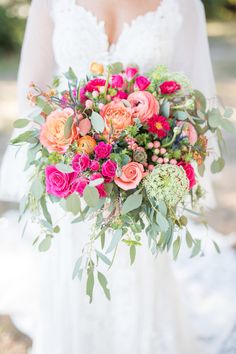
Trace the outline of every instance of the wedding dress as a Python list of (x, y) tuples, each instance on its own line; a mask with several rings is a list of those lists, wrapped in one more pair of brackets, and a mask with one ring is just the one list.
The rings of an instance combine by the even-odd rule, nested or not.
[[(89, 233), (90, 225), (86, 223), (72, 226), (68, 219), (62, 219), (62, 232), (56, 238), (50, 251), (40, 256), (39, 263), (41, 281), (39, 285), (40, 299), (37, 330), (34, 334), (33, 354), (192, 354), (203, 353), (194, 337), (186, 309), (186, 301), (182, 302), (179, 286), (175, 278), (169, 257), (165, 253), (154, 260), (144, 240), (144, 246), (138, 250), (136, 263), (130, 268), (127, 249), (121, 244), (114, 267), (107, 273), (113, 301), (108, 302), (100, 289), (96, 287), (93, 302), (90, 306), (85, 295), (84, 284), (72, 279), (73, 266)], [(79, 77), (84, 77), (92, 61), (107, 64), (113, 62), (120, 61), (127, 65), (136, 62), (144, 73), (154, 68), (159, 64), (165, 64), (172, 70), (185, 72), (192, 81), (194, 87), (200, 89), (210, 98), (216, 95), (207, 41), (203, 8), (200, 0), (162, 0), (157, 9), (137, 17), (130, 23), (125, 23), (122, 31), (116, 43), (110, 45), (103, 21), (99, 21), (89, 10), (77, 4), (75, 0), (33, 0), (30, 11), (22, 53), (19, 74), (19, 98), (21, 113), (27, 109), (26, 96), (28, 83), (32, 81), (43, 87), (49, 83), (54, 75), (64, 72), (71, 66)], [(14, 200), (21, 198), (26, 185), (26, 178), (23, 169), (25, 157), (23, 148), (15, 158), (14, 148), (10, 147), (5, 155), (1, 175), (1, 199)], [(55, 210), (54, 217), (60, 218), (60, 210)]]

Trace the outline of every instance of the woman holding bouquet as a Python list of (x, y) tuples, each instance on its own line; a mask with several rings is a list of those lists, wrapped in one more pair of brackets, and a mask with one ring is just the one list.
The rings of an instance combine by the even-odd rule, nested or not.
[[(42, 256), (40, 320), (38, 333), (34, 341), (34, 354), (41, 354), (155, 354), (191, 354), (203, 353), (195, 340), (187, 319), (185, 306), (181, 301), (179, 291), (172, 272), (170, 260), (166, 254), (160, 255), (157, 260), (152, 258), (146, 245), (140, 249), (135, 265), (130, 267), (124, 244), (118, 251), (117, 260), (109, 275), (109, 280), (112, 291), (112, 299), (109, 303), (104, 297), (100, 289), (96, 289), (93, 303), (89, 305), (79, 282), (70, 278), (74, 264), (90, 230), (89, 223), (71, 226), (69, 220), (63, 219), (62, 230), (51, 250)], [(18, 83), (20, 108), (23, 113), (28, 107), (27, 98), (28, 84), (32, 81), (43, 88), (52, 80), (53, 76), (66, 71), (71, 66), (79, 78), (85, 77), (92, 62), (107, 64), (118, 61), (126, 65), (136, 62), (143, 73), (148, 72), (161, 64), (167, 65), (171, 70), (184, 72), (191, 79), (193, 86), (204, 92), (209, 99), (215, 96), (215, 90), (207, 40), (203, 7), (200, 0), (156, 0), (142, 1), (135, 0), (118, 2), (105, 0), (88, 1), (64, 0), (33, 0), (30, 11), (21, 58)], [(20, 198), (26, 184), (26, 177), (22, 172), (16, 181), (15, 162), (12, 165), (13, 170), (4, 175), (5, 171), (9, 171), (9, 164), (15, 153), (9, 150), (6, 155), (3, 166), (2, 183), (6, 199)], [(15, 186), (14, 190), (7, 190), (6, 185)], [(18, 158), (18, 164), (22, 166), (22, 159)], [(58, 210), (52, 212), (60, 217)]]

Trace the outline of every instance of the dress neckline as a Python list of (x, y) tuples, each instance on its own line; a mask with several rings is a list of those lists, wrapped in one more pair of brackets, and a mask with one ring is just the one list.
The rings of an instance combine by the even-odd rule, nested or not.
[(116, 40), (117, 41), (111, 42), (109, 41), (109, 37), (107, 32), (105, 28), (105, 20), (101, 19), (100, 19), (90, 10), (79, 4), (78, 4), (76, 0), (73, 0), (72, 4), (75, 10), (82, 11), (94, 21), (98, 28), (102, 28), (107, 44), (107, 48), (108, 52), (112, 51), (118, 44), (126, 29), (130, 29), (138, 22), (152, 15), (154, 16), (160, 13), (164, 5), (168, 0), (160, 0), (160, 2), (154, 10), (147, 11), (143, 14), (138, 15), (133, 18), (130, 22), (125, 21), (122, 26), (122, 28)]

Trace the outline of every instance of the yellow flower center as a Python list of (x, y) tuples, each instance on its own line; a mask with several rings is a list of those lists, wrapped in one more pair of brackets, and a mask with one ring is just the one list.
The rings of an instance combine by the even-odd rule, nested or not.
[(158, 122), (157, 121), (156, 125), (155, 125), (158, 130), (159, 130), (163, 128), (162, 123)]

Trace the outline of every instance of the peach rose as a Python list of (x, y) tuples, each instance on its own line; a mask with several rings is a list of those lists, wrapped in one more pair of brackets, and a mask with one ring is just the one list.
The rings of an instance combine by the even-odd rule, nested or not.
[(64, 134), (65, 125), (69, 117), (74, 115), (74, 111), (70, 108), (66, 108), (61, 111), (57, 110), (54, 111), (47, 116), (45, 124), (42, 126), (40, 134), (40, 140), (41, 144), (47, 148), (49, 152), (65, 153), (69, 145), (78, 138), (79, 132), (75, 122), (72, 125), (70, 138), (66, 138)]
[(117, 102), (114, 101), (104, 105), (100, 112), (102, 117), (104, 118), (105, 124), (105, 129), (104, 134), (112, 134), (116, 135), (120, 134), (123, 130), (129, 126), (135, 124), (133, 123), (132, 114), (130, 108), (125, 107), (124, 105), (121, 101)]
[(78, 152), (82, 152), (88, 154), (94, 153), (93, 152), (96, 145), (96, 140), (90, 136), (88, 135), (86, 135), (82, 137), (78, 140)]
[(114, 181), (121, 189), (128, 191), (127, 190), (135, 189), (139, 184), (145, 175), (144, 170), (144, 168), (142, 164), (135, 162), (131, 162), (126, 165), (122, 167), (122, 173), (120, 177), (115, 176)]
[(143, 123), (144, 123), (155, 114), (159, 114), (160, 107), (158, 102), (154, 96), (149, 92), (145, 91), (137, 91), (130, 94), (127, 99), (131, 105), (132, 109), (132, 114), (133, 118), (139, 118), (142, 124)]

